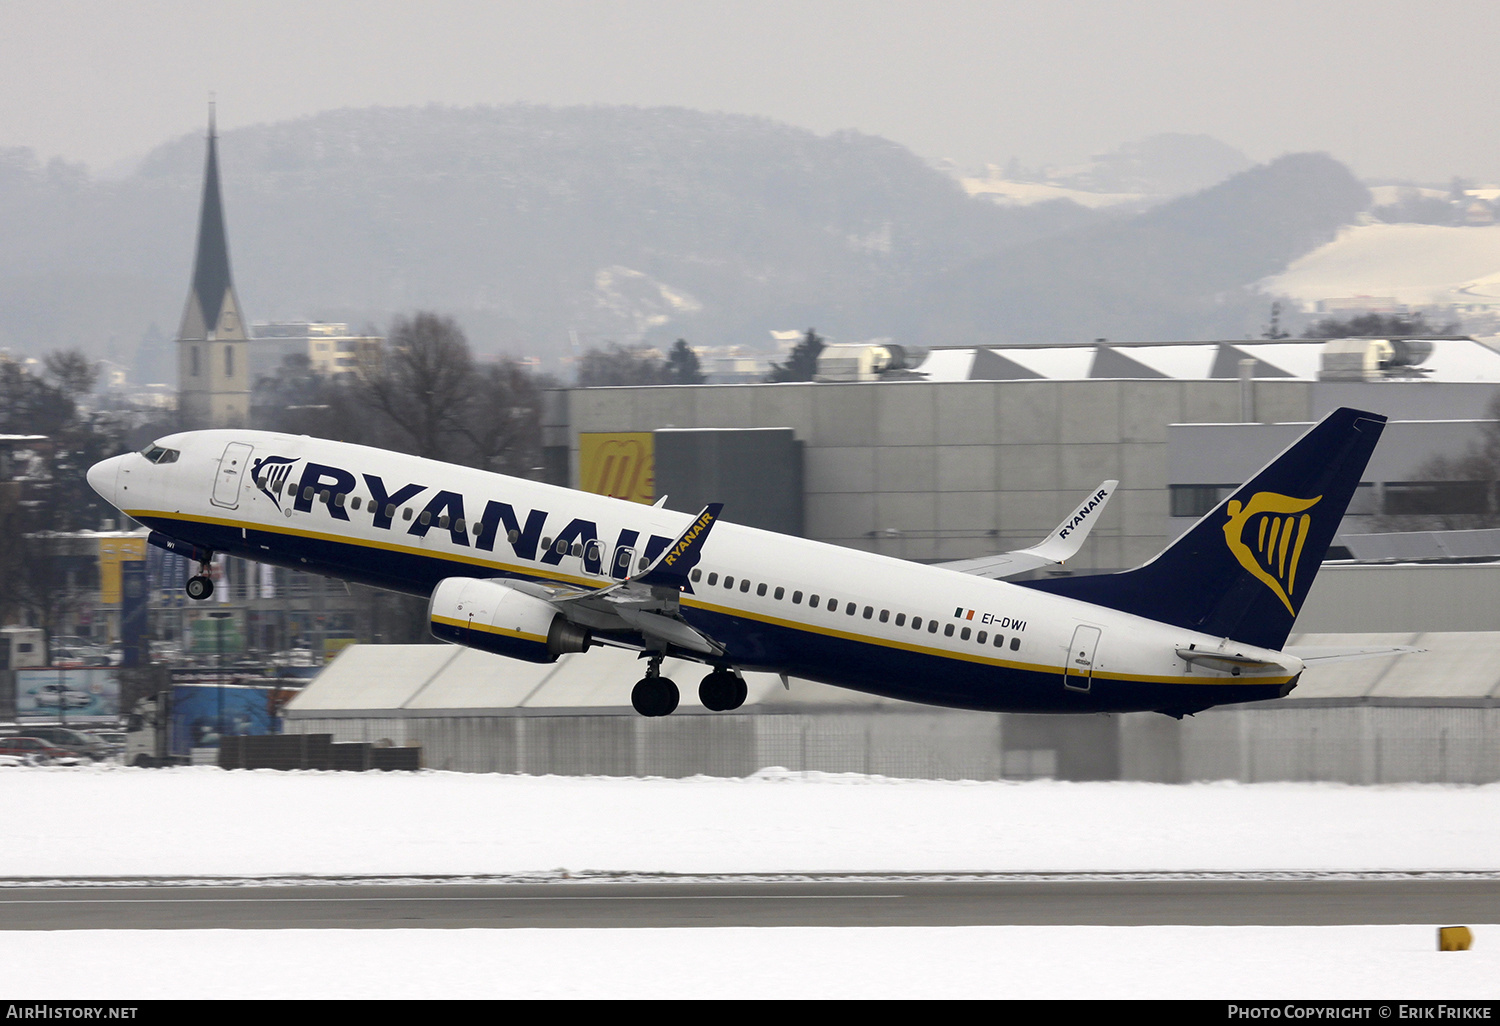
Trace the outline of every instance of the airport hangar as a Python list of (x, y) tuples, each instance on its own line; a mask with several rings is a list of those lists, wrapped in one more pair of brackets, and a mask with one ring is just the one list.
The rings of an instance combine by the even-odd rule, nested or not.
[(934, 710), (795, 681), (788, 692), (774, 676), (751, 675), (751, 698), (739, 713), (697, 715), (695, 666), (676, 667), (684, 705), (673, 717), (645, 721), (629, 713), (628, 690), (636, 675), (631, 654), (597, 650), (545, 667), (425, 646), (350, 649), (287, 709), (287, 731), (423, 746), (425, 766), (477, 771), (741, 776), (767, 767), (946, 778), (1337, 780), (1354, 783), (1500, 780), (1500, 534), (1484, 531), (1371, 537), (1379, 514), (1460, 515), (1497, 511), (1492, 482), (1423, 482), (1420, 467), (1434, 455), (1459, 456), (1483, 438), (1490, 400), (1500, 393), (1500, 353), (1485, 341), (1454, 337), (1411, 344), (1378, 340), (1171, 343), (932, 350), (918, 367), (892, 380), (578, 389), (551, 393), (544, 430), (553, 480), (687, 510), (720, 500), (733, 520), (908, 559), (955, 560), (1036, 542), (1096, 484), (1112, 477), (1122, 483), (1083, 551), (1063, 572), (1115, 570), (1146, 561), (1328, 410), (1351, 405), (1392, 417), (1338, 540), (1351, 559), (1325, 563), (1297, 624), (1296, 645), (1412, 646), (1420, 653), (1316, 666), (1288, 700), (1208, 711), (1179, 722), (1156, 714), (1055, 717)]

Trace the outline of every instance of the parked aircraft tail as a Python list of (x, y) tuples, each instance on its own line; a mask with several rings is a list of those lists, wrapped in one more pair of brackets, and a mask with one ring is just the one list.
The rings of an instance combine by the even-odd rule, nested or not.
[(1119, 573), (1032, 581), (1025, 585), (1205, 633), (1271, 649), (1282, 648), (1386, 423), (1385, 416), (1342, 407), (1327, 416), (1154, 559), (1135, 569)]

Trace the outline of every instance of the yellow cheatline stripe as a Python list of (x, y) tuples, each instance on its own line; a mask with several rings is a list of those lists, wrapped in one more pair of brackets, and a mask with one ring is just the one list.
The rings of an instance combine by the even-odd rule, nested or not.
[[(512, 572), (518, 576), (541, 581), (565, 581), (593, 590), (605, 585), (605, 581), (558, 572), (542, 574), (531, 568), (503, 562), (360, 538), (217, 518), (197, 517), (159, 511), (125, 510), (126, 515), (136, 519), (148, 517), (239, 528), (251, 527), (264, 532), (424, 556)], [(680, 600), (682, 605), (813, 634), (916, 653), (1010, 669), (1062, 676), (1061, 666), (997, 659), (989, 656), (913, 644), (853, 633), (716, 604), (685, 596)], [(1093, 678), (1134, 682), (1189, 685), (1286, 684), (1292, 676), (1246, 680), (1237, 677), (1214, 679), (1179, 676), (1145, 676), (1095, 671)]]
[(458, 628), (476, 630), (487, 633), (507, 636), (545, 645), (547, 640), (544, 636), (540, 636), (517, 630), (463, 620), (442, 616), (433, 616), (431, 621)]

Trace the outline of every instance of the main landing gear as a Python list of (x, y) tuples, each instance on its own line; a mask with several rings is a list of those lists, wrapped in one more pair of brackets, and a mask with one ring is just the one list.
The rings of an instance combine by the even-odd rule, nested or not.
[(727, 711), (739, 708), (744, 702), (747, 696), (747, 686), (743, 678), (729, 670), (721, 667), (708, 674), (699, 685), (699, 698), (704, 707), (712, 711)]
[(674, 682), (660, 675), (661, 654), (653, 654), (645, 677), (634, 686), (631, 697), (632, 705), (641, 716), (656, 717), (669, 715), (678, 707), (680, 697), (679, 690)]
[(211, 597), (214, 591), (213, 581), (209, 575), (210, 565), (213, 558), (211, 554), (199, 563), (199, 573), (186, 581), (185, 590), (188, 597), (196, 601), (202, 601)]
[[(666, 716), (676, 710), (680, 699), (679, 689), (673, 681), (660, 675), (661, 654), (652, 655), (646, 676), (635, 685), (631, 698), (633, 707), (639, 714), (649, 717)], [(700, 684), (698, 691), (700, 701), (709, 711), (727, 711), (739, 708), (746, 700), (748, 689), (742, 677), (725, 667), (719, 667), (707, 675)]]

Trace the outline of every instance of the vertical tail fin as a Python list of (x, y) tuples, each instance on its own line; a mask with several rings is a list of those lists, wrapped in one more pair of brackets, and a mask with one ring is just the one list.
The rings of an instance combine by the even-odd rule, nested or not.
[(1384, 427), (1386, 417), (1344, 407), (1328, 415), (1153, 560), (1123, 573), (1027, 582), (1027, 586), (1265, 648), (1282, 648)]

